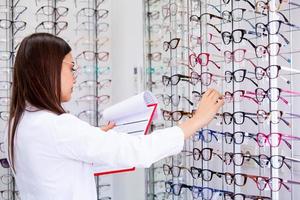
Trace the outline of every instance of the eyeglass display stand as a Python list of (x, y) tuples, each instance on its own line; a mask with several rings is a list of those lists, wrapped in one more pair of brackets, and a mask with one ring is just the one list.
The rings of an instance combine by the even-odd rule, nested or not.
[[(110, 79), (111, 74), (103, 75), (99, 73), (101, 67), (109, 66), (110, 60), (106, 62), (99, 61), (96, 55), (94, 60), (88, 60), (84, 58), (80, 58), (76, 59), (78, 55), (84, 51), (89, 50), (97, 53), (103, 49), (110, 51), (110, 44), (106, 43), (98, 46), (96, 39), (106, 36), (109, 40), (111, 33), (109, 29), (106, 32), (97, 30), (99, 22), (102, 20), (106, 22), (110, 22), (110, 17), (101, 18), (96, 11), (93, 16), (87, 16), (92, 13), (83, 13), (79, 16), (75, 18), (80, 10), (85, 9), (89, 10), (91, 9), (98, 10), (104, 8), (108, 10), (107, 13), (109, 13), (110, 7), (110, 1), (102, 1), (101, 5), (98, 0), (77, 1), (75, 6), (73, 1), (65, 1), (59, 0), (53, 1), (35, 0), (35, 2), (23, 0), (7, 0), (0, 2), (1, 8), (6, 8), (0, 10), (0, 19), (10, 20), (12, 25), (7, 28), (1, 22), (0, 29), (0, 37), (6, 41), (5, 45), (1, 45), (1, 51), (10, 51), (17, 52), (17, 41), (21, 41), (24, 37), (35, 32), (48, 32), (63, 38), (73, 47), (72, 52), (75, 61), (79, 61), (81, 66), (85, 66), (92, 67), (92, 70), (80, 71), (77, 78), (77, 83), (89, 80), (99, 81), (103, 79)], [(96, 126), (102, 125), (97, 113), (109, 104), (103, 105), (98, 101), (90, 102), (90, 101), (78, 103), (76, 100), (84, 95), (91, 95), (98, 96), (104, 91), (106, 95), (110, 95), (111, 89), (107, 88), (99, 90), (97, 84), (89, 88), (79, 89), (75, 85), (72, 97), (72, 101), (64, 105), (67, 111), (77, 114), (84, 110), (91, 111), (92, 115), (86, 117), (84, 120)], [(14, 181), (7, 183), (2, 181), (4, 180), (3, 175), (12, 175), (11, 170), (4, 168), (0, 168), (0, 189), (2, 198), (7, 199), (19, 199), (18, 192)], [(104, 176), (100, 178), (96, 178), (97, 185), (98, 199), (109, 197), (113, 200), (113, 181), (111, 176)], [(12, 57), (6, 61), (0, 60), (1, 67), (1, 72), (0, 77), (1, 81), (12, 81), (12, 72), (8, 71), (13, 67), (15, 53)], [(74, 29), (80, 22), (87, 22), (95, 27), (84, 27), (81, 29)], [(11, 95), (9, 87), (6, 91), (0, 90), (0, 96), (3, 97)], [(18, 30), (18, 24), (16, 21), (21, 21), (26, 23), (25, 28)], [(0, 119), (0, 130), (4, 130), (7, 121)], [(8, 106), (4, 106), (0, 105), (0, 111), (8, 111)], [(90, 42), (85, 44), (85, 39), (82, 43), (78, 43), (80, 37), (82, 37)], [(65, 22), (66, 26), (61, 28), (58, 22)], [(7, 68), (7, 73), (2, 73), (2, 68)], [(19, 11), (21, 7), (25, 9), (20, 15)], [(2, 131), (0, 137), (2, 143), (3, 137)], [(0, 58), (5, 57), (0, 51)], [(1, 159), (5, 156), (1, 153)], [(61, 13), (62, 9), (65, 13)], [(77, 41), (76, 45), (73, 44)]]
[[(283, 90), (299, 91), (299, 66), (300, 60), (298, 54), (299, 50), (299, 22), (295, 19), (299, 17), (300, 6), (295, 2), (286, 2), (279, 6), (279, 1), (273, 0), (260, 2), (256, 1), (196, 0), (145, 0), (145, 7), (145, 57), (145, 74), (147, 82), (147, 86), (153, 93), (164, 97), (160, 103), (161, 108), (173, 112), (178, 110), (188, 112), (196, 108), (196, 101), (192, 106), (184, 101), (183, 96), (191, 100), (193, 99), (192, 91), (204, 92), (207, 88), (212, 87), (223, 93), (244, 90), (253, 93), (257, 87), (266, 90), (272, 87), (278, 87), (282, 89), (281, 97), (287, 100), (287, 104), (280, 98), (276, 101), (272, 101), (266, 96), (262, 102), (258, 103), (255, 96), (247, 92), (247, 97), (232, 101), (226, 103), (220, 113), (225, 112), (233, 113), (239, 111), (247, 113), (256, 113), (258, 109), (270, 112), (274, 110), (281, 110), (284, 114), (277, 124), (270, 114), (261, 123), (255, 115), (246, 115), (242, 124), (232, 123), (228, 124), (219, 118), (211, 122), (207, 128), (222, 133), (226, 132), (233, 133), (242, 130), (245, 134), (244, 142), (236, 145), (233, 140), (229, 145), (225, 134), (205, 135), (206, 139), (210, 136), (211, 142), (201, 141), (192, 139), (185, 141), (184, 151), (193, 151), (193, 148), (212, 148), (215, 153), (223, 156), (225, 152), (240, 153), (247, 155), (281, 155), (292, 158), (299, 159), (299, 140), (287, 140), (291, 145), (291, 149), (282, 140), (279, 146), (273, 147), (268, 144), (268, 140), (262, 148), (258, 145), (255, 138), (250, 138), (251, 132), (255, 135), (260, 132), (265, 133), (282, 133), (292, 136), (299, 136), (299, 117), (292, 116), (287, 113), (300, 114), (299, 95), (284, 94)], [(223, 173), (228, 172), (234, 174), (239, 173), (270, 178), (277, 177), (287, 180), (300, 181), (300, 167), (298, 163), (287, 161), (292, 166), (290, 171), (285, 164), (279, 169), (269, 166), (262, 168), (252, 159), (245, 159), (243, 165), (237, 166), (232, 163), (228, 165), (218, 157), (213, 155), (211, 161), (204, 161), (202, 157), (197, 161), (187, 154), (183, 152), (179, 154), (155, 163), (147, 172), (147, 200), (162, 199), (184, 199), (188, 200), (193, 199), (192, 192), (188, 189), (182, 186), (180, 195), (173, 191), (166, 192), (165, 183), (169, 181), (192, 186), (207, 187), (224, 191), (230, 191), (233, 194), (247, 197), (251, 195), (267, 197), (272, 200), (289, 199), (296, 199), (299, 194), (299, 184), (286, 183), (290, 189), (289, 192), (283, 185), (278, 192), (270, 190), (268, 186), (261, 191), (257, 188), (257, 184), (248, 176), (246, 184), (242, 186), (227, 184), (224, 175), (213, 176), (211, 181), (206, 181), (202, 178), (194, 179), (188, 170), (191, 166)], [(189, 84), (188, 81), (171, 79), (166, 87), (161, 82), (163, 75), (170, 77), (175, 74), (190, 75), (190, 71), (195, 71), (199, 74), (207, 72), (212, 74), (211, 83), (207, 84), (205, 77), (201, 77), (203, 82), (195, 85)], [(263, 37), (257, 35), (257, 23), (267, 24), (275, 20), (284, 20), (285, 16), (288, 21), (280, 25), (279, 34), (268, 34), (266, 29)], [(210, 61), (207, 66), (201, 66), (204, 62), (203, 58), (198, 58), (196, 66), (191, 65), (189, 57), (193, 52), (197, 55), (204, 52), (209, 53), (209, 59), (221, 66), (219, 70)], [(243, 29), (247, 32), (239, 42), (238, 35), (231, 35), (229, 44), (225, 45), (222, 36), (223, 31), (231, 32), (238, 29)], [(276, 76), (277, 72), (274, 68), (262, 75), (266, 76), (261, 80), (257, 80), (255, 70), (259, 70), (259, 67), (266, 68), (271, 65), (279, 65), (281, 69), (277, 78), (269, 78)], [(164, 121), (155, 123), (152, 127), (168, 127), (178, 124), (175, 114)], [(176, 166), (182, 167), (179, 177), (171, 176), (172, 172), (168, 175), (164, 175), (163, 170), (164, 163), (176, 170)], [(179, 45), (164, 52), (163, 46), (174, 38), (180, 38)], [(235, 71), (243, 68), (247, 71), (243, 81), (239, 81), (240, 76)], [(236, 73), (230, 82), (226, 82), (225, 71)], [(197, 199), (215, 199), (217, 196), (210, 196), (201, 192)], [(276, 47), (267, 49), (271, 43), (280, 43), (280, 53), (276, 53)], [(265, 45), (264, 56), (258, 57), (259, 45)], [(201, 20), (195, 23), (189, 19), (193, 15), (200, 16)], [(181, 95), (180, 104), (172, 105), (176, 95)], [(270, 31), (278, 28), (275, 23), (270, 23)], [(224, 58), (224, 51), (230, 51), (231, 57)], [(238, 49), (245, 51), (245, 55), (238, 55)], [(272, 160), (272, 164), (276, 166), (281, 160)], [(220, 16), (230, 20), (224, 21), (213, 16)], [(277, 96), (276, 92), (271, 90), (270, 97)], [(290, 126), (284, 125), (283, 120), (289, 121)], [(256, 54), (254, 48), (247, 39), (258, 49)], [(224, 198), (224, 192), (214, 192), (223, 195), (220, 199)], [(271, 140), (276, 141), (276, 137), (272, 135)], [(297, 26), (287, 26), (289, 22)], [(262, 3), (266, 3), (265, 7), (261, 7)], [(240, 120), (240, 116), (236, 116), (236, 120)], [(230, 16), (233, 12), (236, 16)], [(235, 14), (239, 11), (244, 13)], [(290, 41), (285, 43), (285, 39)], [(242, 180), (237, 178), (237, 182)]]

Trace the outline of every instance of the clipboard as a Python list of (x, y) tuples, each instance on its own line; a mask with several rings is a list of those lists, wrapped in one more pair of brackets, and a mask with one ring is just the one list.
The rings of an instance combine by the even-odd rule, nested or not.
[[(133, 129), (132, 133), (129, 132), (129, 134), (140, 134), (146, 135), (150, 133), (149, 132), (150, 126), (154, 118), (158, 116), (157, 111), (158, 113), (158, 104), (156, 99), (155, 98), (155, 103), (147, 104), (147, 113), (146, 120), (144, 117), (142, 120), (138, 120), (127, 123), (116, 124), (116, 127), (124, 128), (121, 126), (127, 126), (126, 128), (132, 124), (135, 124), (134, 126), (136, 126), (133, 128), (140, 127), (136, 125), (137, 123), (141, 123), (140, 126), (141, 128), (142, 126), (142, 130), (137, 129), (136, 133)], [(99, 171), (96, 167), (96, 169), (94, 169), (94, 176), (100, 176), (110, 174), (122, 173), (127, 172), (134, 171), (135, 169), (135, 167), (130, 168), (116, 169), (112, 167), (108, 166), (99, 166)]]

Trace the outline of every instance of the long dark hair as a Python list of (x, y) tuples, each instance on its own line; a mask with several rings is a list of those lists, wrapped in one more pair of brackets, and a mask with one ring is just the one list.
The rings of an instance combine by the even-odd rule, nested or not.
[(61, 114), (66, 112), (61, 105), (61, 68), (64, 57), (71, 51), (71, 47), (62, 39), (53, 35), (46, 33), (35, 33), (24, 38), (19, 47), (14, 64), (12, 90), (12, 97), (10, 107), (10, 114), (8, 126), (8, 154), (13, 168), (14, 170), (14, 140), (18, 124), (25, 110), (27, 104), (31, 105), (39, 110), (47, 110), (57, 114)]

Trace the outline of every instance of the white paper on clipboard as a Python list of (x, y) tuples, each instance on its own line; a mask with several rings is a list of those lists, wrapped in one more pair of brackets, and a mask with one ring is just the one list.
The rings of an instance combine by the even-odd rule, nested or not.
[[(147, 134), (149, 128), (153, 120), (157, 118), (160, 115), (158, 107), (158, 102), (155, 96), (149, 91), (146, 91), (139, 94), (129, 98), (106, 109), (101, 113), (103, 120), (108, 122), (109, 121), (115, 122), (116, 126), (113, 130), (120, 132), (125, 132), (129, 134), (139, 135), (143, 134)], [(132, 171), (135, 169), (134, 167), (126, 169), (117, 169), (110, 166), (95, 166), (94, 168), (95, 176), (98, 176), (106, 174), (117, 173)]]

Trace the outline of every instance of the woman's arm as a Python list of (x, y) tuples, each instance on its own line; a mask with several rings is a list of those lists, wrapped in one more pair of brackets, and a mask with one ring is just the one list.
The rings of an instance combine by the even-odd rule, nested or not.
[(178, 127), (176, 126), (169, 128), (154, 131), (153, 133), (148, 135), (134, 136), (129, 134), (116, 132), (111, 129), (108, 134), (102, 134), (105, 132), (97, 127), (94, 127), (70, 114), (63, 114), (58, 117), (53, 127), (53, 139), (56, 145), (57, 152), (60, 156), (71, 159), (97, 165), (106, 165), (117, 167), (148, 167), (153, 163), (165, 157), (179, 153), (183, 150), (184, 138), (190, 137), (198, 130), (211, 121), (220, 107), (223, 105), (223, 100), (219, 100), (221, 95), (214, 90), (209, 90), (204, 94), (195, 114), (191, 119), (184, 122)]

